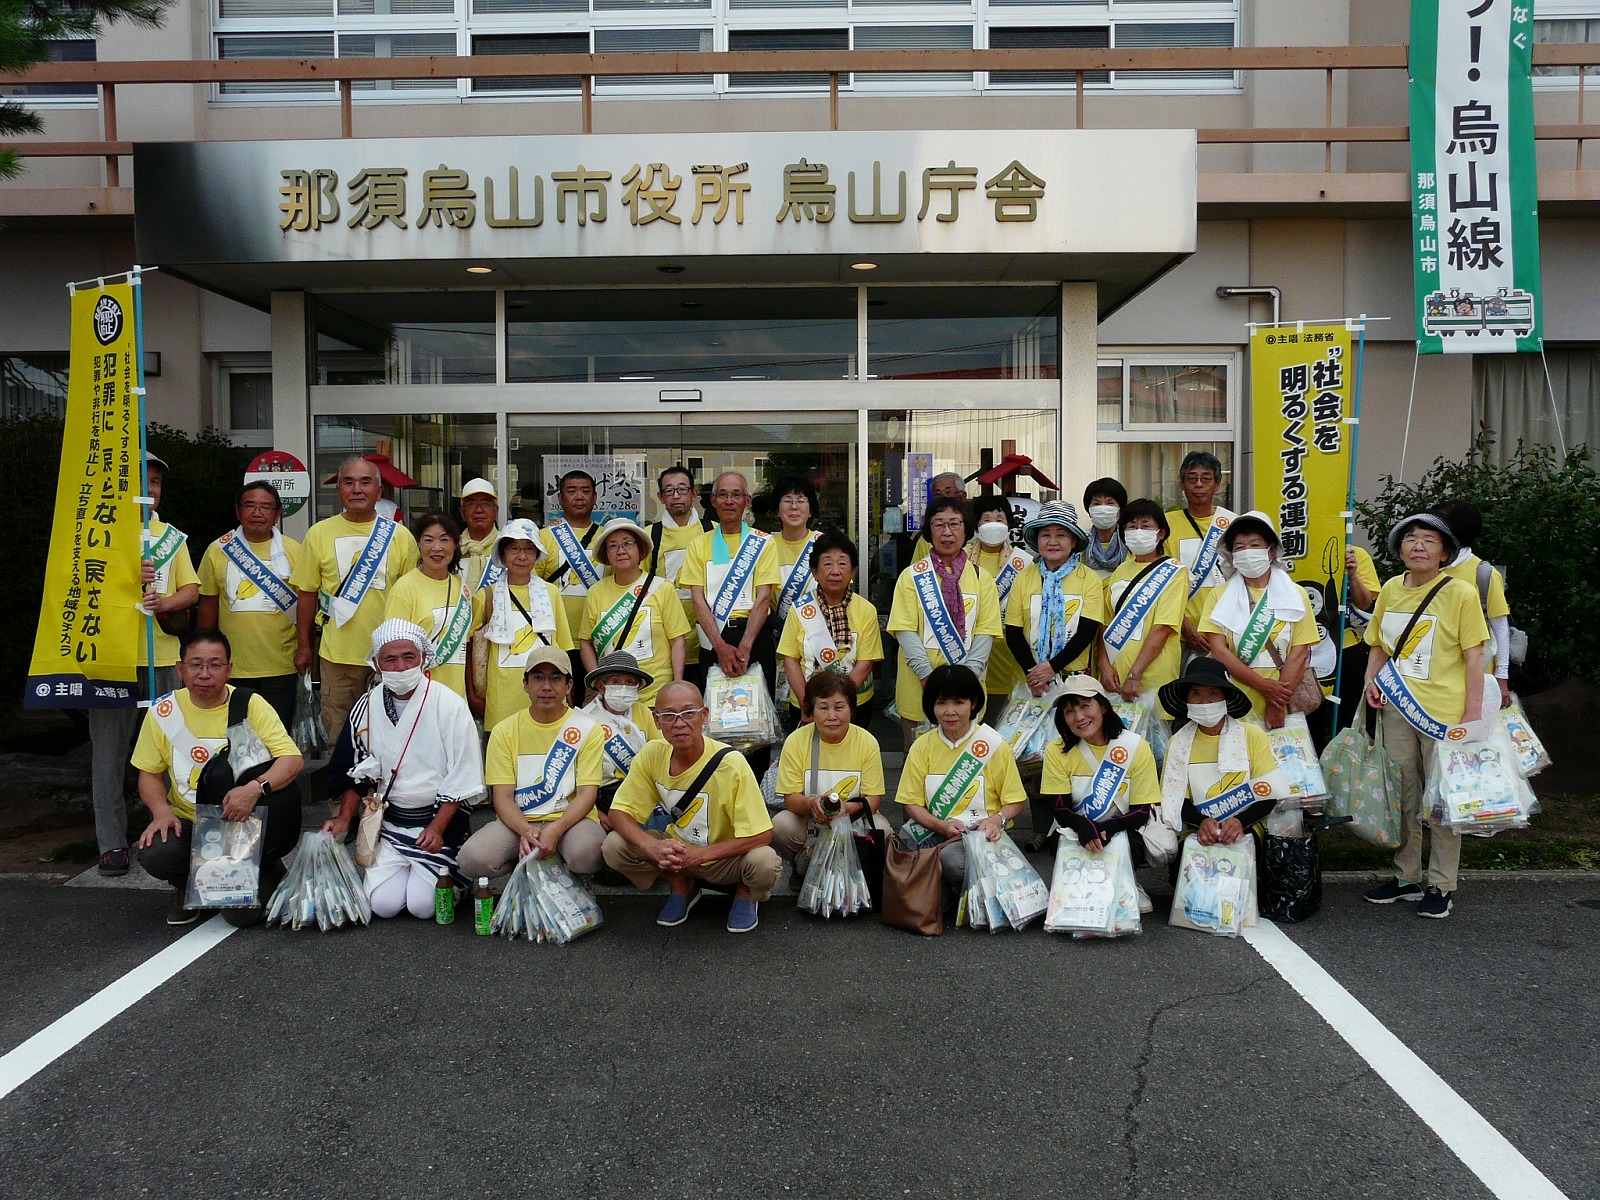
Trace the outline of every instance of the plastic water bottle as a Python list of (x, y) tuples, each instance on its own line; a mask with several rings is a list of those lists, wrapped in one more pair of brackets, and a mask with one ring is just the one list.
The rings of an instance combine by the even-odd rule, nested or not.
[(440, 875), (436, 885), (435, 896), (435, 917), (437, 924), (446, 925), (453, 923), (455, 919), (455, 902), (453, 886), (449, 872)]
[(474, 922), (476, 935), (487, 936), (492, 932), (493, 898), (489, 888), (489, 881), (487, 877), (479, 877), (474, 895)]

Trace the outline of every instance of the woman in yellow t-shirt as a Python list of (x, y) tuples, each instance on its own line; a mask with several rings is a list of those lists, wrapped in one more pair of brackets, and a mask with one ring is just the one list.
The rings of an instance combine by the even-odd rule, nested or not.
[[(474, 711), (482, 714), (484, 727), (490, 730), (528, 705), (522, 679), (529, 655), (536, 645), (552, 645), (569, 652), (575, 649), (565, 605), (555, 585), (534, 576), (535, 566), (543, 551), (536, 523), (521, 517), (507, 523), (490, 558), (505, 570), (492, 587), (478, 590), (474, 598), (475, 628), (484, 628), (488, 654), (486, 694), (478, 697), (472, 669), (467, 671), (468, 700)], [(469, 649), (469, 664), (480, 648), (474, 642)]]
[(784, 623), (778, 645), (780, 664), (789, 683), (790, 698), (784, 724), (791, 732), (799, 723), (809, 680), (822, 672), (844, 674), (856, 688), (855, 723), (867, 727), (874, 707), (873, 671), (884, 656), (876, 607), (852, 589), (857, 567), (857, 550), (854, 542), (838, 530), (823, 531), (813, 545), (810, 566), (813, 583), (810, 595), (801, 603), (791, 607)]
[(1061, 500), (1045, 503), (1023, 528), (1024, 541), (1038, 555), (1013, 586), (1006, 608), (1006, 641), (1034, 695), (1040, 697), (1060, 674), (1090, 669), (1092, 651), (1106, 620), (1104, 587), (1099, 575), (1082, 561), (1082, 550), (1088, 540), (1074, 506)]
[(432, 679), (468, 700), (466, 681), (467, 649), (474, 626), (474, 602), (461, 567), (459, 525), (445, 513), (436, 511), (425, 513), (413, 523), (412, 532), (419, 546), (419, 568), (402, 577), (389, 591), (384, 618), (409, 621), (426, 631), (434, 647), (435, 666), (428, 672)]
[[(1100, 680), (1107, 690), (1131, 701), (1176, 679), (1180, 668), (1183, 621), (1187, 603), (1189, 574), (1180, 561), (1167, 555), (1163, 546), (1171, 534), (1167, 518), (1159, 503), (1142, 497), (1123, 506), (1121, 536), (1128, 555), (1106, 579), (1106, 622), (1098, 652)], [(1135, 622), (1133, 613), (1123, 614), (1124, 606), (1137, 601), (1145, 612)], [(1166, 581), (1151, 598), (1151, 592), (1164, 577)]]
[[(1002, 618), (1012, 589), (1035, 556), (1029, 551), (1012, 545), (1015, 518), (1010, 503), (1001, 495), (980, 496), (972, 502), (976, 535), (967, 548), (968, 555), (979, 571), (995, 582)], [(984, 716), (991, 722), (998, 722), (1012, 690), (1023, 678), (1023, 672), (1011, 650), (1003, 640), (993, 646), (989, 658), (985, 686), (990, 699)]]
[(1236, 517), (1222, 537), (1221, 560), (1234, 574), (1207, 597), (1198, 630), (1206, 637), (1212, 653), (1250, 699), (1253, 714), (1264, 719), (1267, 729), (1282, 727), (1292, 692), (1309, 664), (1311, 649), (1320, 639), (1306, 593), (1278, 563), (1282, 544), (1269, 516), (1255, 510)]
[(599, 566), (610, 570), (588, 591), (584, 601), (582, 623), (578, 632), (580, 652), (587, 671), (593, 671), (601, 658), (621, 650), (631, 654), (650, 681), (641, 691), (639, 702), (649, 706), (665, 683), (684, 678), (689, 626), (671, 583), (659, 575), (645, 577), (643, 566), (651, 554), (650, 536), (640, 525), (621, 516), (607, 523), (595, 540), (592, 555)]

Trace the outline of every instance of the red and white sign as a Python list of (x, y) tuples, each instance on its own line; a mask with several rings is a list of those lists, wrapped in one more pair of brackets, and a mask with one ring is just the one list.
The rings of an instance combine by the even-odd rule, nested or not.
[(244, 483), (263, 482), (271, 484), (278, 492), (283, 503), (282, 515), (286, 517), (295, 514), (308, 502), (311, 491), (311, 480), (306, 466), (292, 454), (277, 450), (269, 450), (259, 455), (250, 463), (244, 476)]

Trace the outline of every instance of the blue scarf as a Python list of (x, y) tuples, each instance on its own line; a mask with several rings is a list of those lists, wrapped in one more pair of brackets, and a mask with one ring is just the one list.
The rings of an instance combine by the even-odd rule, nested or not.
[(1110, 542), (1102, 546), (1097, 530), (1090, 529), (1088, 547), (1085, 553), (1086, 560), (1092, 569), (1111, 571), (1120, 565), (1125, 559), (1127, 552), (1120, 530), (1114, 531)]
[(1042, 558), (1036, 560), (1042, 580), (1040, 617), (1036, 643), (1034, 647), (1036, 659), (1040, 662), (1047, 662), (1064, 649), (1068, 641), (1064, 581), (1082, 562), (1082, 554), (1074, 553), (1058, 568), (1053, 571), (1047, 568)]

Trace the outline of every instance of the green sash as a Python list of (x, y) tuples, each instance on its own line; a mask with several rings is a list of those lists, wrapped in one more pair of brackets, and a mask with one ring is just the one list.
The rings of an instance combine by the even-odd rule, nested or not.
[(1246, 667), (1250, 667), (1269, 639), (1276, 623), (1275, 614), (1268, 604), (1270, 588), (1264, 592), (1252, 611), (1245, 627), (1239, 634), (1237, 655)]
[[(597, 622), (592, 633), (592, 639), (597, 657), (603, 656), (610, 650), (612, 641), (626, 625), (636, 597), (632, 588), (624, 588), (623, 594), (609, 610)], [(641, 606), (648, 601), (648, 596), (640, 599)]]
[[(980, 726), (927, 802), (926, 807), (931, 815), (941, 820), (951, 819), (950, 815), (983, 772), (1001, 737), (986, 726)], [(933, 830), (908, 822), (917, 843), (925, 844), (938, 836)], [(983, 747), (982, 755), (974, 753), (974, 747)]]
[(466, 639), (470, 627), (473, 609), (472, 596), (463, 582), (461, 595), (452, 612), (435, 650), (436, 663), (441, 666), (450, 663)]
[(166, 566), (172, 559), (186, 539), (186, 535), (173, 526), (168, 525), (166, 530), (157, 541), (150, 546), (150, 556), (154, 566), (158, 571)]

